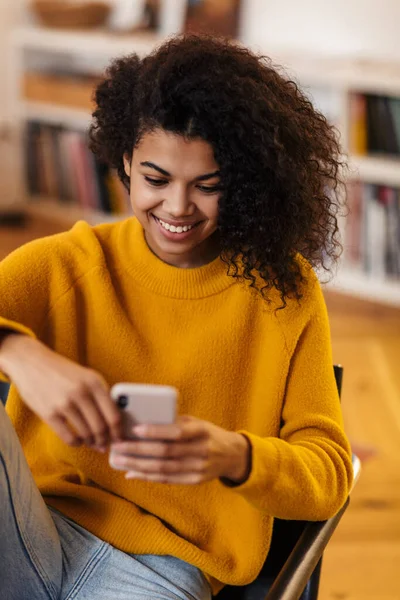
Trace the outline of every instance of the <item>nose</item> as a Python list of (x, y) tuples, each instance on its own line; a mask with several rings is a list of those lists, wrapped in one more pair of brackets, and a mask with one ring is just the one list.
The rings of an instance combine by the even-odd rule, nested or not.
[(196, 208), (191, 200), (189, 192), (186, 185), (180, 184), (181, 185), (176, 184), (175, 186), (169, 186), (167, 196), (164, 201), (164, 207), (163, 207), (167, 214), (176, 219), (193, 215)]

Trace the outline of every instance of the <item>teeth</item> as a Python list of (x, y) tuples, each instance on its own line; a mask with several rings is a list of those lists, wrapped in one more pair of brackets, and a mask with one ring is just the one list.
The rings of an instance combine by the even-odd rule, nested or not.
[(158, 218), (157, 219), (158, 221), (165, 229), (174, 233), (180, 233), (189, 231), (194, 226), (178, 226), (176, 227), (165, 222)]

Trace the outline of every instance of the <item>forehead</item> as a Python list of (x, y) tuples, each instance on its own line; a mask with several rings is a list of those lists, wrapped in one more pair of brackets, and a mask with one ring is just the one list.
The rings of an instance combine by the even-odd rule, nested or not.
[(133, 154), (133, 162), (138, 165), (142, 162), (147, 161), (152, 162), (156, 164), (172, 174), (177, 174), (191, 178), (214, 171), (218, 169), (218, 164), (216, 163), (212, 146), (207, 142), (199, 138), (191, 139), (184, 138), (183, 136), (161, 130), (156, 131), (145, 134)]

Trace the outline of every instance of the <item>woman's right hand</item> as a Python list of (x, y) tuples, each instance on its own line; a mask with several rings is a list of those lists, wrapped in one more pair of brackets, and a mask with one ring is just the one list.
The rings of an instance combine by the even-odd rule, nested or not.
[(50, 426), (65, 443), (72, 446), (87, 445), (103, 451), (109, 443), (121, 440), (120, 414), (110, 396), (109, 386), (102, 376), (94, 370), (80, 365), (58, 354), (39, 341), (22, 334), (8, 333), (0, 342), (0, 368), (16, 386), (25, 404), (39, 417)]

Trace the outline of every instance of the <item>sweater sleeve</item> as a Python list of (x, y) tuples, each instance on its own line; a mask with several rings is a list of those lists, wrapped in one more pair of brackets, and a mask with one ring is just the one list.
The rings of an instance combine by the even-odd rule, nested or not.
[[(79, 275), (80, 264), (86, 265), (90, 261), (87, 257), (89, 251), (84, 247), (79, 249), (79, 236), (81, 232), (85, 233), (89, 226), (85, 223), (77, 223), (70, 231), (38, 239), (21, 246), (0, 262), (0, 330), (9, 330), (21, 333), (36, 338), (40, 337), (41, 331), (51, 307), (70, 287), (75, 278)], [(7, 380), (6, 376), (0, 372), (0, 380)]]
[[(21, 333), (32, 337), (37, 338), (49, 309), (52, 284), (52, 268), (56, 259), (56, 253), (51, 237), (43, 238), (26, 244), (17, 249), (0, 262), (0, 330), (9, 330)], [(0, 371), (0, 380), (6, 380), (5, 376)]]
[(316, 521), (325, 520), (335, 515), (347, 499), (352, 479), (351, 449), (344, 431), (340, 403), (334, 377), (328, 316), (320, 285), (317, 281), (313, 287), (308, 316), (294, 347), (291, 358), (285, 389), (280, 437), (263, 438), (246, 431), (239, 431), (249, 439), (252, 452), (251, 472), (247, 480), (242, 484), (231, 488), (258, 509), (278, 518)]

